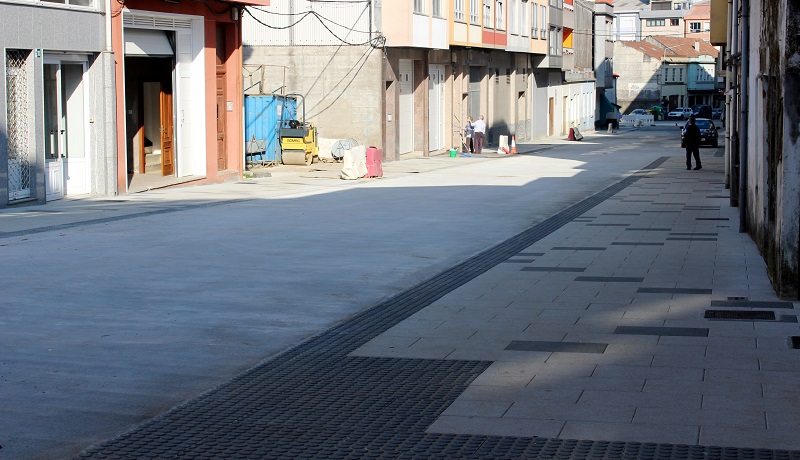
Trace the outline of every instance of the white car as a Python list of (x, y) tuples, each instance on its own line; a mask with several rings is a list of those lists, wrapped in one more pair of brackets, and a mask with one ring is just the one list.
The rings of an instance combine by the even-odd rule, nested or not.
[(685, 120), (693, 115), (693, 110), (688, 107), (682, 107), (684, 108), (679, 108), (669, 112), (666, 119), (678, 119)]

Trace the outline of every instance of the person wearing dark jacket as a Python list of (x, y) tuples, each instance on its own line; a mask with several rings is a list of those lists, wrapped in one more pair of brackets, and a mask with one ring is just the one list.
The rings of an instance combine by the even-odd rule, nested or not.
[(684, 142), (686, 150), (686, 158), (687, 170), (692, 170), (691, 161), (691, 157), (694, 156), (696, 166), (695, 166), (694, 170), (699, 170), (702, 168), (699, 154), (699, 145), (701, 138), (701, 131), (695, 123), (695, 117), (691, 116), (685, 129), (684, 138)]

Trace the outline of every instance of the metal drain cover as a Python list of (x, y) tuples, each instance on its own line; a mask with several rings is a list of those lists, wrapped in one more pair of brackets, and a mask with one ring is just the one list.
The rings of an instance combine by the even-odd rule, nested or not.
[(709, 319), (734, 320), (776, 320), (774, 311), (747, 311), (725, 310), (706, 310), (705, 313), (704, 318)]

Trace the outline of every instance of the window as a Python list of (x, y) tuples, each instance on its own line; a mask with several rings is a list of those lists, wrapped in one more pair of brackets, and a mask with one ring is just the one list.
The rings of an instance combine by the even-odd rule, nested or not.
[(643, 62), (647, 63), (651, 61), (651, 56), (648, 55), (643, 53)]
[(676, 78), (676, 73), (677, 69), (673, 68), (672, 71), (672, 81), (677, 81)]
[(666, 83), (669, 79), (669, 70), (670, 69), (666, 68), (664, 70), (664, 82)]
[(509, 32), (512, 34), (518, 34), (516, 18), (517, 18), (516, 9), (517, 4), (518, 0), (509, 0), (508, 6), (509, 10)]
[(491, 0), (484, 0), (484, 14), (483, 23), (484, 27), (488, 28), (492, 28), (492, 13)]
[(479, 24), (479, 10), (480, 12), (479, 4), (479, 0), (470, 0), (470, 24)]
[(561, 47), (561, 43), (560, 30), (554, 27), (549, 29), (549, 54), (553, 56), (558, 56), (562, 54)]
[(424, 14), (425, 12), (424, 4), (424, 0), (414, 0), (414, 7), (413, 12), (415, 13)]
[(537, 16), (538, 9), (538, 5), (533, 2), (531, 9), (532, 16), (531, 25), (531, 38), (538, 38), (538, 14)]
[(540, 17), (541, 24), (540, 29), (540, 39), (547, 39), (547, 16), (546, 14), (547, 10), (546, 6), (542, 5), (540, 11), (541, 12)]
[(683, 81), (683, 68), (678, 69), (679, 71), (679, 81)]
[(680, 20), (676, 18), (672, 18), (674, 19), (670, 19), (670, 25), (673, 26), (679, 26), (680, 24)]
[(38, 3), (48, 3), (63, 4), (83, 6), (90, 6), (88, 7), (94, 6), (94, 0), (42, 0), (42, 2), (37, 2)]
[(432, 0), (432, 15), (435, 17), (442, 17), (441, 2), (441, 0)]
[(563, 6), (563, 0), (550, 0), (549, 5), (558, 8), (562, 8)]
[(649, 27), (657, 27), (661, 26), (661, 27), (665, 26), (665, 20), (663, 19), (648, 19), (650, 20), (646, 20), (646, 26)]
[(505, 19), (503, 5), (503, 0), (496, 0), (495, 6), (496, 30), (503, 30), (505, 27)]
[(519, 19), (519, 31), (522, 36), (528, 36), (529, 27), (528, 24), (528, 8), (524, 3), (520, 5), (519, 12), (520, 10)]
[(689, 24), (690, 32), (693, 33), (700, 33), (702, 25), (701, 22), (690, 22)]
[(453, 13), (454, 20), (463, 21), (464, 19), (464, 0), (454, 0), (454, 15)]

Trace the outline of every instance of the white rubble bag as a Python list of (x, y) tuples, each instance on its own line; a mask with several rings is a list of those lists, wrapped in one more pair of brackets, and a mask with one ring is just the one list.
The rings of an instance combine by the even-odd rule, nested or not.
[(369, 172), (366, 163), (366, 146), (359, 145), (344, 151), (344, 155), (343, 160), (344, 164), (341, 173), (341, 179), (348, 180), (355, 180), (365, 176)]
[(318, 138), (318, 156), (321, 161), (326, 162), (331, 162), (335, 160), (335, 159), (332, 153), (332, 148), (335, 143), (339, 141), (338, 139)]

